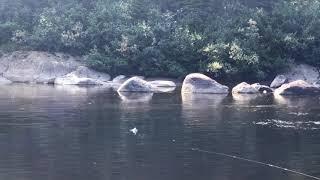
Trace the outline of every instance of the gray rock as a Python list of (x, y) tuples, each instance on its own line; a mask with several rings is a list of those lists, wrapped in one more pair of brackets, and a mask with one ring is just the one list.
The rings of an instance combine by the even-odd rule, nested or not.
[(277, 75), (279, 76), (276, 76), (274, 80), (272, 82), (270, 86), (272, 88), (277, 88), (284, 84), (288, 82), (288, 80), (286, 76), (282, 75)]
[(260, 83), (251, 84), (251, 85), (245, 82), (243, 82), (239, 84), (232, 89), (232, 93), (235, 94), (254, 94), (266, 92), (273, 92), (273, 90), (269, 87), (264, 85), (258, 84)]
[(116, 77), (112, 80), (112, 83), (122, 83), (126, 81), (127, 79), (127, 77), (123, 75), (120, 75)]
[(308, 83), (308, 82), (301, 80), (296, 80), (298, 81), (291, 82), (283, 85), (277, 89), (275, 91), (275, 95), (316, 95), (320, 94), (320, 88), (317, 87)]
[(119, 87), (118, 92), (154, 92), (154, 89), (152, 85), (146, 81), (137, 77), (132, 77), (126, 81)]
[(300, 65), (293, 64), (289, 71), (283, 75), (288, 78), (288, 82), (292, 82), (294, 81), (301, 80), (305, 81), (310, 84), (311, 84), (319, 80), (319, 75), (320, 77), (319, 71), (318, 69), (312, 66), (304, 64), (300, 64)]
[(254, 83), (256, 84), (252, 84), (251, 86), (258, 90), (258, 91), (262, 93), (267, 92), (268, 93), (272, 93), (274, 90), (268, 86), (259, 84), (260, 83)]
[(0, 59), (0, 73), (5, 78), (13, 82), (36, 83), (52, 83), (55, 78), (63, 76), (77, 69), (77, 67), (82, 64), (78, 61), (81, 59), (63, 54), (52, 54), (44, 52), (30, 51), (23, 52), (19, 51), (13, 53), (4, 55)]
[(214, 80), (202, 74), (198, 73), (192, 73), (194, 74), (190, 74), (185, 78), (183, 83), (181, 92), (184, 93), (194, 93), (213, 94), (226, 94), (229, 92), (229, 88), (226, 86), (220, 84)]
[(3, 77), (0, 77), (0, 85), (10, 84), (13, 82)]
[(163, 80), (155, 80), (153, 81), (148, 82), (153, 86), (156, 87), (176, 87), (176, 85), (173, 81)]
[(253, 86), (245, 82), (243, 82), (239, 84), (232, 89), (232, 93), (235, 94), (254, 94), (259, 93), (259, 91), (258, 87)]
[(59, 85), (103, 85), (103, 81), (95, 80), (97, 79), (87, 78), (82, 78), (77, 76), (76, 73), (72, 72), (62, 77), (59, 77), (55, 79), (54, 84)]
[(80, 78), (86, 78), (93, 79), (99, 81), (106, 82), (110, 80), (111, 79), (110, 75), (106, 74), (107, 73), (98, 72), (90, 69), (84, 66), (79, 66), (76, 71), (72, 72), (75, 75)]
[(57, 77), (54, 82), (54, 84), (61, 85), (101, 85), (110, 80), (110, 76), (107, 74), (95, 71), (83, 66), (79, 66), (76, 70), (66, 75), (61, 77)]
[(314, 81), (313, 85), (320, 88), (320, 80), (319, 80), (315, 82)]

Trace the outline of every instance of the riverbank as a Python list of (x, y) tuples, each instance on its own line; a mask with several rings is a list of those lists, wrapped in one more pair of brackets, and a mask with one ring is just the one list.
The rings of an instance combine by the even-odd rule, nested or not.
[(178, 86), (182, 86), (182, 93), (226, 94), (230, 92), (234, 94), (246, 94), (269, 93), (273, 93), (285, 95), (294, 94), (316, 94), (320, 93), (320, 78), (319, 69), (305, 64), (291, 65), (290, 69), (280, 74), (269, 84), (264, 84), (257, 82), (253, 84), (249, 84), (245, 82), (237, 83), (232, 88), (221, 84), (207, 76), (199, 73), (190, 74), (184, 78), (183, 83), (181, 80), (165, 78), (148, 78), (140, 76), (131, 76), (119, 75), (112, 78), (109, 74), (96, 71), (86, 66), (82, 58), (59, 53), (51, 53), (35, 51), (19, 51), (5, 55), (0, 58), (0, 84), (20, 83), (43, 84), (91, 86), (110, 86), (117, 91), (126, 92), (169, 92), (173, 90)]

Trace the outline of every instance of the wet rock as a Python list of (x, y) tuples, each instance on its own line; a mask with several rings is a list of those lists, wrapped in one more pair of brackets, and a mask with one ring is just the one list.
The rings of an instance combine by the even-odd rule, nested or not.
[(183, 83), (181, 92), (184, 93), (195, 93), (214, 94), (226, 94), (229, 92), (229, 88), (226, 86), (220, 84), (214, 80), (202, 74), (198, 73), (192, 73), (194, 74), (189, 74), (185, 79)]
[(291, 82), (283, 85), (277, 89), (275, 91), (275, 95), (316, 95), (320, 94), (320, 88), (317, 87), (308, 83), (308, 82), (301, 80), (296, 80), (298, 81)]

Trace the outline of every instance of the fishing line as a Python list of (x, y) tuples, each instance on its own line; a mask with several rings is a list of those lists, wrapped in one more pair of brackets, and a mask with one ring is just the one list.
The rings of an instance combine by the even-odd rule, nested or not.
[(282, 171), (289, 172), (300, 175), (306, 177), (318, 180), (320, 180), (320, 178), (304, 173), (289, 169), (275, 165), (262, 162), (245, 158), (232, 155), (218, 152), (212, 151), (203, 150), (198, 148), (193, 148), (190, 150), (195, 151), (210, 154), (214, 154), (220, 156), (222, 156), (234, 159), (245, 161), (252, 163), (253, 163), (269, 167), (282, 170)]

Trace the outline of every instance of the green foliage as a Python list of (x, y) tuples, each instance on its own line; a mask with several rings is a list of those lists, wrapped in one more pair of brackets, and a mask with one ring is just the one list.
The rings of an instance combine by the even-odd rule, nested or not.
[(71, 53), (69, 54), (85, 56), (88, 65), (111, 74), (134, 74), (150, 76), (167, 76), (178, 77), (193, 72), (201, 72), (225, 79), (266, 79), (271, 77), (293, 62), (302, 62), (320, 67), (320, 0), (287, 0), (283, 1), (251, 0), (123, 0), (95, 0), (91, 1), (77, 0), (0, 0), (0, 47), (2, 51), (25, 49)]

